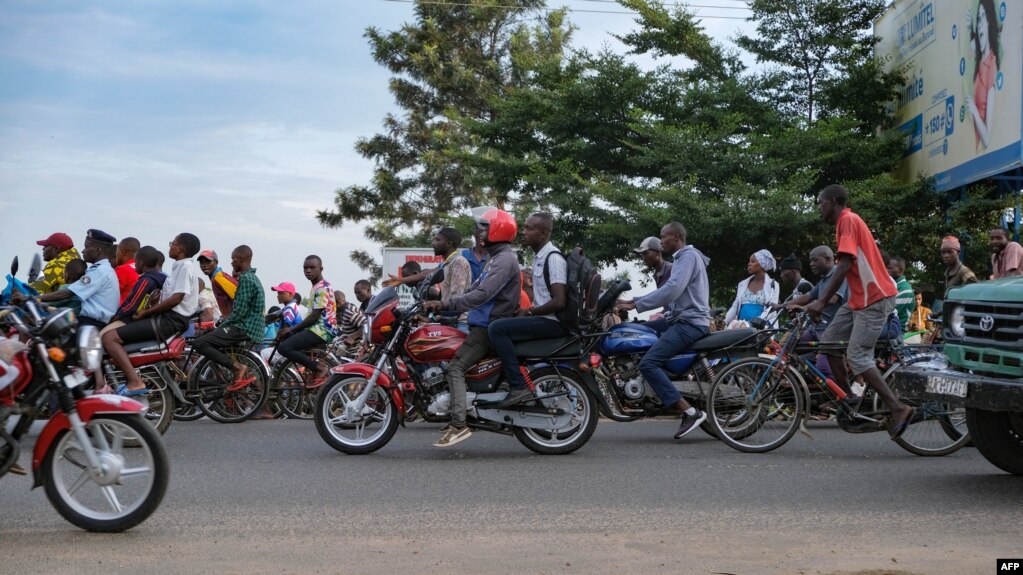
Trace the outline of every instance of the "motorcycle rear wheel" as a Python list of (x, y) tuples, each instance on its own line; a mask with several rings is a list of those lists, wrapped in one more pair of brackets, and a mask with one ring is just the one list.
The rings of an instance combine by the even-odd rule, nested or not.
[[(94, 532), (120, 532), (131, 528), (148, 518), (158, 507), (166, 491), (169, 479), (169, 461), (159, 434), (143, 417), (135, 414), (112, 414), (94, 416), (85, 427), (100, 460), (119, 470), (115, 476), (109, 476), (98, 482), (92, 478), (85, 462), (85, 456), (72, 430), (63, 430), (54, 441), (46, 454), (41, 467), (45, 492), (52, 505), (69, 522), (83, 529)], [(137, 449), (125, 449), (129, 443), (137, 444)]]
[(547, 399), (542, 398), (543, 394), (567, 394), (567, 399), (574, 408), (571, 424), (567, 429), (549, 430), (515, 427), (513, 431), (516, 438), (525, 446), (536, 453), (547, 455), (569, 454), (582, 447), (594, 433), (597, 424), (598, 414), (596, 402), (580, 379), (573, 372), (564, 369), (557, 371), (552, 368), (544, 368), (530, 373), (539, 396), (539, 401), (552, 408), (563, 402), (566, 396)]
[(367, 383), (367, 378), (357, 375), (345, 374), (332, 376), (322, 388), (317, 399), (314, 419), (317, 430), (323, 440), (334, 449), (350, 455), (362, 455), (372, 453), (385, 445), (393, 438), (398, 426), (399, 414), (386, 389), (377, 385), (367, 399), (366, 406), (370, 410), (365, 410), (360, 420), (353, 422), (348, 421), (345, 412), (345, 407), (357, 398)]
[(149, 390), (147, 398), (149, 407), (144, 416), (161, 435), (165, 434), (174, 418), (175, 406), (175, 400), (172, 390), (158, 375), (144, 371), (142, 375), (144, 382)]

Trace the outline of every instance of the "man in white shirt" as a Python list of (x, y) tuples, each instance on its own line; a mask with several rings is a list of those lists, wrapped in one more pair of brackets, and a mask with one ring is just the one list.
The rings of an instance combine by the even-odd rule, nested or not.
[(563, 337), (568, 333), (555, 315), (566, 307), (567, 260), (550, 240), (554, 221), (550, 214), (536, 213), (526, 219), (523, 230), (523, 242), (535, 252), (532, 272), (534, 297), (533, 307), (519, 310), (519, 317), (500, 319), (490, 323), (488, 330), (492, 348), (500, 358), (510, 387), (509, 395), (499, 404), (499, 408), (508, 408), (534, 396), (532, 390), (528, 389), (515, 350), (515, 342), (530, 340)]

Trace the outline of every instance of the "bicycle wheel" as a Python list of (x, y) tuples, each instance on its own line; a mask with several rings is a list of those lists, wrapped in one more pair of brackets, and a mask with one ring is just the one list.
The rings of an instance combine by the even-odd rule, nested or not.
[(275, 372), (273, 387), (276, 394), (278, 406), (287, 417), (299, 419), (312, 419), (315, 411), (318, 388), (310, 388), (304, 384), (302, 374), (299, 370), (299, 366), (289, 360), (279, 365)]
[[(920, 355), (903, 362), (896, 363), (883, 374), (883, 379), (902, 403), (912, 406), (915, 410), (914, 417), (905, 431), (896, 441), (899, 446), (912, 453), (922, 456), (944, 456), (959, 450), (970, 441), (966, 423), (966, 408), (940, 402), (916, 398), (908, 396), (895, 380), (894, 375), (898, 370), (906, 366), (931, 360), (932, 356)], [(880, 398), (874, 395), (874, 407), (877, 411), (884, 406)]]
[(801, 385), (788, 370), (781, 376), (773, 370), (771, 360), (758, 357), (751, 357), (734, 362), (720, 372), (712, 385), (707, 401), (708, 417), (718, 438), (733, 448), (743, 452), (760, 453), (771, 451), (787, 442), (798, 430), (805, 408), (805, 400)]
[(201, 381), (219, 381), (223, 387), (211, 389), (207, 387), (204, 393), (208, 399), (199, 402), (199, 406), (208, 417), (220, 423), (238, 423), (250, 418), (261, 410), (269, 394), (269, 387), (261, 359), (249, 353), (241, 353), (234, 355), (237, 361), (248, 367), (249, 373), (255, 376), (255, 380), (241, 389), (230, 391), (228, 387), (233, 378), (233, 372), (212, 362), (207, 358), (203, 358), (191, 375)]

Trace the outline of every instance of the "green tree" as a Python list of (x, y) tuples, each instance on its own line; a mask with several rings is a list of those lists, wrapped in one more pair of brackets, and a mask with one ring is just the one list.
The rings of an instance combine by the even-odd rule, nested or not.
[[(371, 182), (337, 190), (333, 207), (317, 212), (321, 224), (330, 227), (366, 222), (368, 238), (384, 245), (425, 245), (435, 227), (450, 220), (454, 213), (479, 205), (504, 205), (509, 200), (503, 192), (474, 184), (471, 173), (451, 150), (472, 150), (476, 145), (459, 121), (468, 118), (486, 122), (495, 119), (494, 103), (527, 79), (527, 72), (536, 62), (560, 59), (571, 32), (562, 11), (545, 11), (543, 0), (476, 0), (470, 5), (416, 2), (415, 21), (389, 33), (370, 27), (366, 32), (375, 60), (393, 73), (389, 88), (403, 113), (385, 117), (382, 133), (357, 141), (356, 150), (376, 165)], [(374, 265), (371, 257), (361, 252), (353, 260), (369, 270)]]

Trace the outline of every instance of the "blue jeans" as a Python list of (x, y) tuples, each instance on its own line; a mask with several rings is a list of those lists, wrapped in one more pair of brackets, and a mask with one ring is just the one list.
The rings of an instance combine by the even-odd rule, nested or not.
[(526, 387), (525, 380), (520, 371), (520, 366), (515, 351), (515, 342), (563, 337), (568, 334), (559, 321), (543, 317), (516, 317), (500, 319), (490, 323), (488, 328), (491, 347), (500, 358), (508, 381), (509, 387), (513, 390), (521, 389)]
[(662, 367), (671, 358), (685, 351), (696, 341), (708, 333), (708, 328), (704, 326), (698, 326), (683, 322), (668, 324), (665, 320), (661, 319), (644, 324), (659, 334), (659, 339), (645, 354), (639, 365), (639, 370), (661, 400), (665, 407), (673, 406), (682, 397)]

